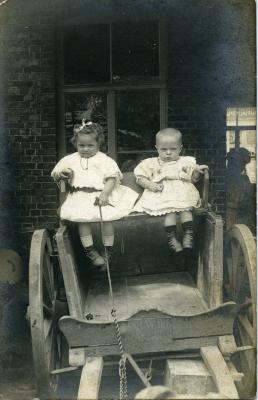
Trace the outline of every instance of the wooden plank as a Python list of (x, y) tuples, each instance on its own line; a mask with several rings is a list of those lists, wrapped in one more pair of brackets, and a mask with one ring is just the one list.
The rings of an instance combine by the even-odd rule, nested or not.
[(204, 396), (208, 394), (207, 393), (216, 391), (211, 375), (207, 369), (202, 359), (188, 359), (187, 357), (184, 359), (168, 359), (166, 364), (165, 377), (165, 384), (174, 392), (176, 399), (178, 395), (200, 395)]
[(225, 335), (227, 336), (222, 336), (218, 337), (218, 345), (220, 350), (223, 355), (230, 355), (236, 352), (237, 351), (237, 347), (234, 336), (232, 335)]
[(210, 212), (207, 212), (204, 227), (204, 231), (202, 232), (203, 240), (203, 245), (200, 252), (199, 257), (197, 280), (197, 285), (209, 307), (209, 308), (219, 306), (222, 302), (223, 262), (223, 222), (220, 216)]
[(219, 392), (225, 396), (230, 399), (238, 399), (238, 393), (233, 379), (226, 363), (222, 355), (217, 346), (211, 346), (209, 347), (202, 347), (200, 350), (203, 359), (205, 363), (213, 378)]
[(214, 307), (222, 303), (223, 295), (222, 291), (223, 273), (223, 222), (221, 217), (216, 216), (214, 229), (215, 229), (214, 235), (214, 239), (213, 246), (214, 244), (213, 257), (213, 262), (211, 266), (211, 277), (210, 284), (211, 282), (210, 295), (210, 307)]
[(86, 358), (85, 348), (75, 348), (71, 349), (70, 347), (69, 352), (69, 365), (71, 365), (73, 367), (79, 366), (83, 366), (85, 364)]
[[(155, 309), (170, 315), (190, 315), (208, 311), (189, 273), (185, 272), (175, 272), (173, 273), (168, 273), (115, 278), (112, 280), (113, 284), (113, 290), (117, 315), (120, 320), (128, 319), (140, 311)], [(109, 296), (109, 288), (107, 280), (97, 280), (91, 282), (85, 305), (85, 315), (89, 313), (93, 316), (94, 320), (104, 322), (113, 321), (110, 311), (112, 306)]]
[(122, 83), (117, 83), (116, 85), (112, 84), (102, 85), (97, 85), (93, 86), (90, 84), (78, 84), (64, 85), (64, 93), (77, 93), (98, 92), (103, 92), (115, 89), (115, 91), (139, 90), (150, 89), (166, 89), (167, 86), (165, 82), (157, 81), (157, 83), (156, 83), (152, 81), (150, 82), (139, 81), (129, 85)]
[[(148, 341), (143, 351), (138, 352), (138, 348), (131, 343), (129, 348), (127, 345), (126, 351), (133, 355), (141, 354), (142, 356), (151, 354), (153, 355), (158, 354), (161, 352), (169, 352), (190, 351), (194, 351), (198, 350), (202, 347), (209, 346), (215, 346), (217, 343), (217, 336), (212, 336), (210, 337), (197, 338), (183, 339), (177, 339), (172, 341), (168, 344), (162, 346), (154, 342), (152, 343)], [(76, 348), (76, 350), (83, 350), (86, 358), (88, 356), (92, 357), (119, 356), (120, 352), (118, 347), (115, 343), (115, 345), (103, 345), (86, 347), (80, 348)], [(84, 364), (79, 361), (79, 357), (76, 361), (74, 357), (72, 366), (83, 366)]]
[(84, 366), (82, 370), (77, 399), (80, 400), (97, 400), (98, 398), (100, 384), (103, 367), (103, 357), (88, 357)]
[(57, 244), (60, 263), (61, 268), (63, 276), (65, 288), (69, 311), (70, 315), (76, 318), (83, 318), (83, 308), (82, 303), (81, 290), (77, 274), (77, 270), (75, 261), (71, 245), (69, 239), (67, 229), (65, 226), (59, 228), (56, 234), (56, 240)]
[[(177, 349), (176, 341), (180, 339), (187, 340), (195, 338), (204, 340), (207, 337), (214, 337), (213, 343), (217, 345), (217, 336), (232, 334), (234, 318), (238, 311), (238, 306), (234, 303), (226, 303), (220, 307), (201, 314), (186, 317), (176, 316), (169, 316), (154, 310), (143, 313), (139, 313), (133, 318), (119, 322), (122, 339), (126, 353), (144, 353), (162, 351), (171, 351)], [(67, 340), (70, 347), (88, 347), (92, 348), (97, 347), (110, 346), (116, 349), (115, 353), (117, 354), (119, 349), (116, 343), (115, 328), (112, 322), (103, 323), (72, 318), (68, 316), (64, 316), (59, 321), (59, 325)]]

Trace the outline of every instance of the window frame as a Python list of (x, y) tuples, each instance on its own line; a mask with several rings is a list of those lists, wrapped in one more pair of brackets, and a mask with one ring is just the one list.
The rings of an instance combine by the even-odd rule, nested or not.
[[(56, 35), (57, 57), (57, 66), (56, 70), (57, 74), (57, 145), (58, 159), (66, 155), (65, 124), (65, 96), (67, 93), (72, 94), (94, 92), (107, 92), (107, 127), (108, 155), (117, 161), (118, 156), (117, 145), (116, 108), (116, 93), (120, 91), (139, 90), (151, 90), (155, 89), (159, 90), (160, 108), (159, 106), (160, 116), (160, 129), (167, 127), (168, 110), (167, 89), (167, 32), (168, 24), (166, 18), (158, 18), (159, 26), (159, 75), (156, 80), (146, 78), (146, 79), (134, 81), (129, 83), (124, 81), (118, 82), (112, 82), (104, 84), (65, 84), (64, 79), (64, 41), (63, 43), (65, 24), (57, 28)], [(112, 55), (110, 49), (110, 73), (112, 78)], [(149, 150), (144, 151), (131, 151), (135, 154), (140, 153), (153, 153)], [(107, 24), (111, 27), (112, 22), (108, 21)], [(130, 154), (130, 150), (123, 152)], [(110, 32), (110, 41), (112, 39)]]

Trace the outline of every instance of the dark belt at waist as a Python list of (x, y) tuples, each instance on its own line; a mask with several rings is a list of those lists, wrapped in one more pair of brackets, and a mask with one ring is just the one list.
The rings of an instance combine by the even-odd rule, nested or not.
[(69, 186), (68, 189), (69, 193), (79, 192), (80, 191), (88, 193), (100, 192), (101, 191), (94, 188), (88, 187), (77, 187)]

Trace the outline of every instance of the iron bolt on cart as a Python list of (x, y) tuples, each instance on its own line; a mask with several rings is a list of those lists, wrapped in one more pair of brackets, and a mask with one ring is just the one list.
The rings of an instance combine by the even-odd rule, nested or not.
[[(37, 230), (33, 234), (30, 253), (29, 290), (30, 301), (29, 308), (34, 364), (40, 399), (56, 398), (59, 377), (75, 369), (81, 370), (77, 399), (99, 399), (102, 374), (106, 365), (114, 364), (117, 372), (120, 359), (120, 398), (126, 397), (126, 367), (136, 372), (136, 376), (146, 387), (155, 381), (155, 364), (162, 359), (164, 368), (162, 378), (165, 385), (170, 387), (178, 399), (242, 398), (246, 399), (255, 394), (256, 336), (256, 248), (254, 238), (246, 225), (235, 225), (225, 236), (223, 252), (223, 222), (220, 216), (208, 209), (208, 170), (204, 176), (199, 188), (204, 206), (194, 212), (195, 247), (190, 256), (181, 255), (173, 256), (168, 251), (161, 217), (133, 214), (126, 218), (115, 222), (116, 244), (114, 257), (110, 270), (116, 315), (116, 325), (110, 312), (112, 308), (107, 273), (93, 273), (85, 260), (76, 228), (73, 224), (63, 225), (53, 233), (45, 229)], [(95, 240), (101, 248), (99, 223), (94, 226)], [(123, 183), (135, 187), (131, 173), (126, 173)]]

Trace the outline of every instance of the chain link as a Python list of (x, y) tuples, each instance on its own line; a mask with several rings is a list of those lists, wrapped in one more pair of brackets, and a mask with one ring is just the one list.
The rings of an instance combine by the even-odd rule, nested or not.
[(113, 318), (114, 322), (117, 340), (121, 356), (119, 363), (119, 367), (120, 387), (120, 400), (126, 400), (127, 398), (127, 380), (126, 361), (126, 357), (124, 351), (119, 325), (116, 314), (116, 311), (114, 307), (111, 311), (111, 314)]

